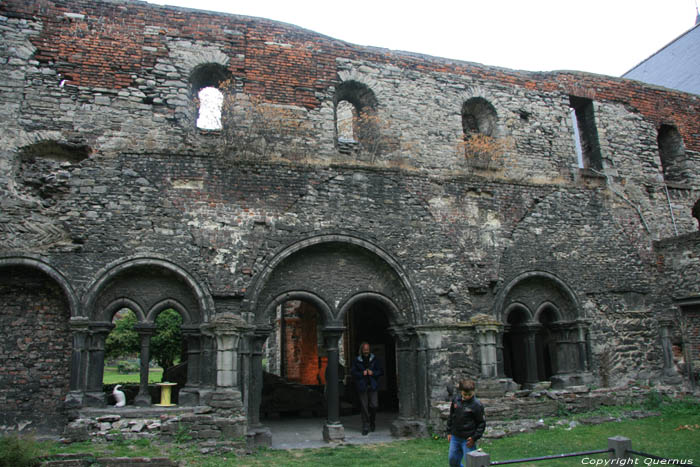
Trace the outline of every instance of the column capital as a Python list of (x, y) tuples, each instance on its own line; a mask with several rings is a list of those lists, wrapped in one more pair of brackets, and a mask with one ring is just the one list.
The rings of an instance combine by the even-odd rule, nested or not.
[(90, 324), (89, 318), (82, 316), (78, 316), (76, 317), (71, 317), (69, 324), (72, 332), (87, 332)]
[(107, 334), (114, 328), (114, 324), (111, 322), (91, 322), (88, 327), (90, 334)]
[(149, 336), (155, 334), (156, 330), (156, 326), (155, 323), (138, 323), (134, 325), (134, 330), (140, 335)]

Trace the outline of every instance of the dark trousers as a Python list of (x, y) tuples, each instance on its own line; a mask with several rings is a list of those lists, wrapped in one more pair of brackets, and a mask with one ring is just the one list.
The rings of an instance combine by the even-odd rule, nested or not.
[(376, 412), (378, 405), (378, 398), (377, 391), (368, 391), (364, 392), (359, 392), (360, 407), (361, 413), (361, 417), (363, 429), (367, 429), (375, 424)]

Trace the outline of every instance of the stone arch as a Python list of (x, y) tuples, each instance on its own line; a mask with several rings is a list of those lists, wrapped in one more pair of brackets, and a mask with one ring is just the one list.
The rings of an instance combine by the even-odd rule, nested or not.
[(69, 306), (71, 318), (76, 317), (83, 316), (83, 310), (77, 297), (72, 287), (67, 279), (59, 270), (42, 260), (28, 256), (10, 256), (0, 258), (0, 269), (7, 267), (26, 267), (40, 270), (58, 284), (64, 294)]
[(228, 71), (223, 65), (216, 63), (205, 63), (195, 67), (190, 74), (189, 81), (193, 98), (197, 105), (197, 115), (196, 126), (201, 129), (206, 130), (220, 130), (222, 127), (222, 109), (224, 97), (221, 87), (228, 79), (230, 75)]
[(388, 297), (380, 293), (370, 292), (361, 292), (351, 296), (340, 305), (337, 319), (339, 322), (343, 322), (345, 317), (353, 305), (363, 300), (373, 300), (382, 304), (388, 313), (390, 324), (399, 326), (404, 324), (400, 311), (396, 304)]
[[(187, 270), (166, 259), (154, 257), (129, 257), (117, 261), (105, 267), (97, 274), (97, 278), (88, 286), (83, 301), (83, 308), (88, 315), (100, 320), (99, 310), (95, 310), (96, 302), (107, 286), (116, 280), (123, 279), (127, 273), (141, 269), (149, 269), (155, 272), (159, 271), (167, 273), (172, 278), (178, 280), (196, 305), (197, 318), (192, 321), (208, 322), (214, 314), (214, 304), (210, 295)], [(142, 309), (146, 310), (151, 308), (152, 304), (141, 304)], [(179, 303), (183, 303), (182, 298)]]
[[(344, 318), (353, 306), (363, 301), (374, 301), (387, 311), (391, 323), (392, 345), (398, 373), (411, 375), (398, 380), (406, 386), (399, 389), (401, 414), (405, 420), (415, 415), (427, 397), (426, 393), (417, 390), (415, 386), (425, 386), (425, 369), (421, 370), (416, 363), (417, 339), (412, 327), (422, 321), (419, 302), (408, 276), (393, 257), (374, 243), (353, 235), (341, 234), (324, 234), (300, 240), (284, 248), (265, 264), (254, 280), (244, 309), (249, 310), (250, 322), (255, 327), (246, 344), (250, 350), (251, 377), (244, 379), (245, 393), (249, 394), (248, 411), (253, 415), (249, 421), (250, 426), (259, 423), (259, 418), (254, 415), (259, 413), (262, 397), (262, 376), (261, 360), (256, 360), (255, 354), (260, 354), (271, 329), (270, 322), (276, 307), (289, 299), (302, 299), (315, 304), (324, 320), (322, 332), (328, 356), (328, 386), (337, 387), (339, 374), (330, 370), (338, 365), (338, 342), (346, 330)], [(329, 396), (329, 423), (334, 426), (340, 423), (337, 418), (338, 400)], [(423, 383), (410, 385), (419, 380)]]
[(461, 110), (462, 122), (462, 127), (465, 138), (478, 134), (490, 137), (497, 136), (498, 117), (495, 107), (486, 99), (482, 97), (473, 97), (463, 102)]
[[(541, 381), (550, 381), (554, 388), (582, 384), (591, 380), (587, 361), (588, 335), (582, 309), (574, 291), (562, 280), (553, 274), (543, 271), (529, 271), (516, 276), (498, 295), (496, 303), (496, 314), (504, 325), (503, 344), (503, 375), (526, 387), (532, 387)], [(513, 313), (519, 313), (519, 319), (515, 319)]]
[(2, 363), (0, 367), (0, 425), (2, 429), (21, 432), (28, 426), (31, 431), (37, 430), (58, 433), (67, 421), (64, 402), (70, 392), (72, 379), (71, 364), (75, 344), (71, 334), (74, 319), (79, 319), (79, 304), (67, 279), (54, 267), (40, 259), (24, 256), (0, 257), (0, 352)]
[(334, 98), (334, 140), (338, 149), (342, 152), (350, 152), (358, 147), (375, 150), (378, 146), (380, 141), (380, 126), (377, 114), (378, 101), (375, 92), (367, 84), (354, 80), (347, 80), (339, 84), (336, 88)]
[(166, 309), (172, 308), (179, 313), (183, 320), (183, 325), (189, 325), (195, 322), (192, 317), (191, 314), (184, 305), (177, 300), (173, 299), (166, 299), (153, 305), (148, 312), (145, 321), (148, 323), (154, 323), (159, 313)]
[(104, 309), (104, 313), (100, 314), (100, 321), (111, 322), (115, 314), (120, 310), (124, 308), (128, 308), (135, 313), (138, 322), (142, 323), (146, 321), (146, 315), (142, 309), (141, 305), (130, 299), (122, 297), (112, 302)]
[[(583, 318), (585, 311), (579, 304), (579, 300), (571, 287), (554, 274), (544, 271), (528, 271), (520, 274), (513, 278), (499, 293), (497, 297), (495, 309), (500, 320), (504, 320), (504, 312), (509, 308), (512, 303), (507, 300), (513, 295), (517, 287), (527, 286), (528, 282), (538, 282), (550, 285), (559, 292), (558, 295), (570, 306), (565, 309), (560, 305), (557, 309), (561, 313), (565, 313), (563, 317), (567, 319)], [(528, 304), (527, 307), (530, 311), (533, 309), (539, 310), (540, 306), (552, 300), (543, 299), (534, 306)], [(531, 312), (531, 321), (535, 315)], [(510, 300), (517, 302), (514, 298)]]
[(264, 313), (256, 319), (256, 324), (263, 325), (272, 315), (277, 307), (283, 303), (290, 300), (300, 300), (308, 302), (312, 304), (320, 311), (324, 324), (332, 323), (335, 320), (331, 308), (324, 299), (313, 293), (300, 290), (295, 290), (282, 293), (271, 301), (267, 306)]
[[(308, 288), (282, 284), (278, 287), (279, 291), (272, 293), (268, 292), (272, 276), (280, 267), (284, 263), (294, 257), (303, 250), (310, 252), (312, 248), (331, 245), (349, 246), (356, 252), (362, 252), (368, 256), (375, 258), (377, 263), (385, 266), (385, 271), (393, 276), (395, 283), (405, 292), (404, 303), (398, 303), (399, 310), (403, 309), (403, 319), (397, 321), (409, 323), (414, 325), (422, 323), (422, 308), (414, 287), (407, 275), (396, 259), (378, 245), (354, 235), (340, 234), (323, 234), (304, 239), (287, 246), (276, 254), (263, 268), (254, 280), (247, 303), (246, 308), (253, 313), (255, 323), (261, 323), (266, 320), (259, 317), (261, 313), (265, 314), (269, 313), (269, 304), (276, 297), (291, 290), (302, 290), (310, 292)], [(338, 325), (338, 310), (337, 305), (351, 297), (346, 292), (330, 298), (319, 293), (319, 300), (329, 305), (329, 312), (333, 317), (332, 322)], [(368, 289), (363, 292), (379, 292)]]

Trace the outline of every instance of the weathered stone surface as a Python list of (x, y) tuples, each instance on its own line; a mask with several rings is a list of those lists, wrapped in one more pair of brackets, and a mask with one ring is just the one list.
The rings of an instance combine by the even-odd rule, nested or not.
[[(700, 102), (698, 97), (617, 78), (574, 72), (532, 73), (349, 45), (290, 25), (230, 15), (180, 11), (139, 2), (10, 0), (0, 3), (0, 206), (0, 426), (5, 430), (69, 431), (76, 439), (100, 428), (69, 421), (82, 405), (104, 405), (103, 348), (115, 312), (125, 307), (136, 310), (144, 339), (158, 312), (172, 307), (182, 315), (188, 363), (175, 390), (187, 404), (204, 404), (188, 422), (199, 435), (238, 431), (243, 422), (217, 427), (214, 421), (259, 413), (268, 388), (262, 379), (263, 361), (282, 373), (281, 350), (274, 341), (280, 335), (277, 307), (286, 300), (302, 300), (316, 310), (313, 340), (319, 350), (315, 375), (321, 388), (327, 337), (343, 334), (337, 357), (346, 368), (362, 338), (383, 347), (387, 373), (382, 397), (415, 432), (438, 418), (432, 410), (463, 377), (483, 380), (484, 389), (506, 400), (517, 385), (521, 410), (583, 409), (617, 397), (587, 393), (591, 386), (662, 380), (699, 359), (700, 236), (693, 213), (700, 188)], [(218, 131), (197, 128), (197, 90), (226, 80), (233, 84), (233, 109)], [(583, 103), (591, 117), (580, 128), (596, 135), (600, 157), (578, 167), (570, 109)], [(344, 101), (377, 119), (339, 143), (338, 108)], [(176, 435), (180, 420), (140, 417), (145, 427), (133, 436), (157, 432)], [(680, 137), (678, 161), (660, 152), (661, 126), (672, 126)], [(489, 133), (485, 152), (466, 145), (482, 130), (470, 120), (483, 117)], [(691, 357), (683, 365), (664, 354), (670, 341), (683, 342)], [(263, 430), (248, 434), (253, 445), (269, 439)], [(313, 406), (322, 413), (328, 404), (321, 392)], [(687, 322), (693, 332), (681, 337), (679, 324)], [(104, 420), (120, 432), (129, 426)], [(577, 385), (581, 392), (556, 392)]]

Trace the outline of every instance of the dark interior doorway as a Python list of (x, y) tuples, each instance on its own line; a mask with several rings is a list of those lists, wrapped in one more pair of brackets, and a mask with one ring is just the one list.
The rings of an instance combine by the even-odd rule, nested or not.
[[(395, 342), (389, 331), (389, 322), (386, 311), (383, 305), (377, 301), (370, 299), (358, 301), (346, 316), (346, 331), (343, 344), (346, 357), (347, 374), (349, 375), (352, 361), (357, 358), (360, 344), (365, 341), (370, 343), (371, 350), (380, 360), (384, 369), (384, 375), (380, 380), (380, 389), (378, 393), (380, 411), (398, 412), (398, 397)], [(359, 413), (359, 407), (353, 382), (348, 376), (345, 394), (345, 402), (352, 403), (353, 411)]]
[(521, 385), (525, 383), (527, 378), (527, 328), (524, 326), (527, 321), (527, 315), (525, 311), (521, 309), (514, 309), (508, 314), (506, 331), (503, 337), (504, 372), (506, 376), (512, 378), (517, 384)]

